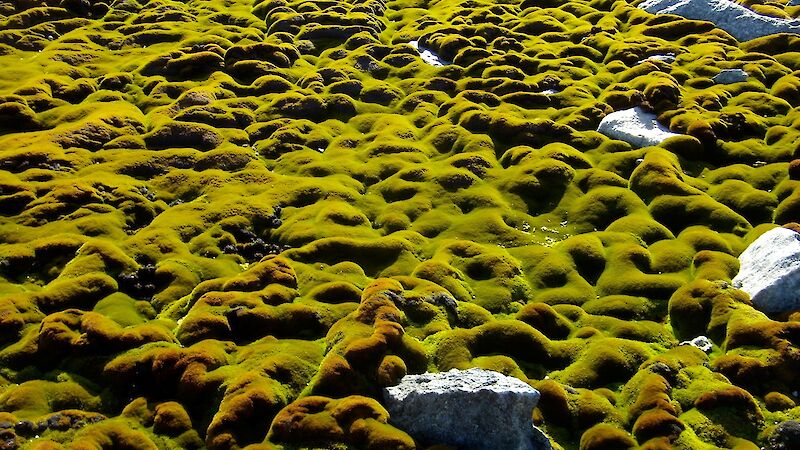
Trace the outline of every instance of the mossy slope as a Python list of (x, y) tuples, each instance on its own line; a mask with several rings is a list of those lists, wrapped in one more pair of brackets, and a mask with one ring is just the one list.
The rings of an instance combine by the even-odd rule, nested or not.
[[(768, 228), (800, 221), (800, 74), (798, 38), (783, 34), (742, 43), (705, 22), (650, 15), (623, 0), (398, 1), (174, 0), (25, 0), (0, 3), (0, 282), (0, 446), (38, 449), (157, 448), (264, 449), (312, 447), (386, 449), (426, 448), (392, 423), (380, 401), (380, 390), (408, 373), (474, 367), (493, 369), (526, 380), (543, 393), (533, 417), (559, 448), (755, 448), (765, 444), (775, 422), (800, 419), (796, 401), (798, 314), (769, 317), (751, 308), (747, 295), (729, 285), (738, 268), (737, 254)], [(604, 114), (635, 106), (647, 108), (680, 137), (641, 150), (594, 132)], [(800, 7), (780, 1), (751, 5), (760, 13), (795, 18)], [(745, 82), (723, 85), (711, 81), (718, 72), (735, 67), (750, 74)], [(411, 40), (453, 64), (435, 67), (421, 59)], [(709, 355), (680, 342), (702, 334), (715, 344)]]

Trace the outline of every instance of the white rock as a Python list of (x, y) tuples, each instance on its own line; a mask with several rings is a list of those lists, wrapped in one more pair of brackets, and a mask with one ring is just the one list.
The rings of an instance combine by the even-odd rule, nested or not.
[(694, 20), (702, 20), (712, 22), (719, 28), (727, 32), (739, 41), (745, 41), (777, 33), (800, 33), (800, 21), (793, 19), (778, 18), (757, 13), (731, 0), (646, 0), (637, 6), (642, 9), (653, 14), (673, 14)]
[(418, 51), (422, 60), (428, 64), (433, 66), (438, 67), (444, 66), (452, 64), (452, 63), (443, 59), (436, 53), (430, 49), (424, 46), (420, 46), (418, 40), (413, 40), (409, 42), (412, 47)]
[(710, 339), (705, 336), (699, 336), (689, 341), (684, 341), (679, 344), (682, 345), (690, 345), (695, 347), (701, 350), (706, 353), (710, 353), (713, 348), (713, 345)]
[(746, 81), (749, 77), (748, 73), (741, 69), (724, 69), (711, 79), (717, 84), (730, 84), (742, 82)]
[(459, 370), (454, 369), (447, 372), (405, 376), (397, 386), (384, 389), (384, 400), (391, 422), (425, 444), (443, 444), (471, 450), (550, 450), (551, 446), (546, 436), (532, 424), (532, 412), (540, 397), (539, 392), (520, 380), (491, 371), (480, 369)]
[(649, 61), (659, 61), (664, 62), (668, 64), (675, 62), (676, 58), (675, 54), (670, 53), (663, 55), (655, 55), (651, 56), (637, 62), (639, 64)]
[(649, 113), (638, 107), (614, 112), (604, 117), (600, 123), (597, 131), (609, 137), (627, 142), (634, 146), (639, 147), (653, 146), (657, 145), (668, 138), (680, 135), (669, 131), (670, 130), (657, 122), (655, 114)]
[(755, 307), (760, 310), (769, 313), (776, 313), (800, 309), (800, 234), (785, 228), (775, 228), (763, 234), (757, 239), (739, 256), (740, 266), (740, 271), (733, 280), (733, 285), (749, 294)]

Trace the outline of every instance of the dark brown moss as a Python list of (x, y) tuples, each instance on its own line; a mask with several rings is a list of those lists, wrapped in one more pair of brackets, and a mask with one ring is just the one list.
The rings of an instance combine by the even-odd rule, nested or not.
[(779, 411), (783, 411), (792, 408), (796, 406), (796, 402), (786, 395), (779, 392), (773, 392), (775, 391), (767, 393), (764, 398), (766, 409), (772, 412)]
[(682, 422), (671, 414), (663, 410), (655, 408), (647, 411), (640, 415), (633, 426), (633, 432), (639, 442), (645, 442), (654, 438), (665, 438), (674, 439), (681, 433), (685, 426)]
[(415, 444), (409, 436), (387, 424), (388, 415), (383, 407), (376, 401), (367, 397), (352, 396), (334, 400), (325, 397), (311, 396), (296, 401), (284, 408), (275, 418), (270, 428), (270, 440), (295, 444), (307, 444), (338, 442), (345, 444), (353, 444), (369, 448), (415, 449)]
[(789, 178), (792, 180), (800, 180), (800, 159), (795, 159), (790, 162), (788, 170)]
[(601, 423), (590, 428), (583, 433), (580, 440), (580, 450), (622, 450), (636, 447), (636, 442), (630, 434), (614, 425)]
[(176, 402), (165, 402), (156, 406), (153, 421), (153, 431), (160, 434), (177, 435), (192, 429), (191, 419), (183, 407), (183, 406)]
[(517, 320), (524, 322), (541, 332), (550, 339), (563, 339), (568, 336), (572, 329), (571, 325), (567, 319), (557, 313), (551, 306), (544, 303), (530, 303), (521, 309), (517, 314)]

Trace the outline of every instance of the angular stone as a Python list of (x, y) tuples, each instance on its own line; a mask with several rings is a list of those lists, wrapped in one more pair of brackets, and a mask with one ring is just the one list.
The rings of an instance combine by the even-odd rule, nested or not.
[(636, 147), (656, 146), (668, 138), (680, 135), (672, 132), (657, 121), (655, 114), (650, 113), (639, 107), (614, 112), (604, 117), (599, 124), (597, 131), (611, 138), (627, 142)]
[(733, 285), (749, 294), (755, 307), (760, 310), (769, 313), (776, 313), (800, 309), (800, 234), (787, 228), (775, 228), (765, 233), (758, 238), (739, 256), (740, 266), (740, 271), (733, 280)]
[(491, 371), (480, 369), (459, 370), (454, 369), (447, 372), (405, 376), (397, 386), (384, 389), (384, 400), (391, 422), (425, 444), (443, 444), (471, 450), (548, 450), (552, 447), (547, 437), (532, 424), (532, 411), (540, 397), (539, 392), (520, 380)]
[(646, 0), (637, 7), (653, 14), (672, 14), (681, 16), (688, 19), (708, 21), (713, 23), (719, 28), (727, 32), (739, 41), (745, 41), (777, 33), (800, 33), (800, 21), (793, 19), (784, 19), (760, 14), (731, 0)]
[(711, 79), (717, 84), (730, 84), (742, 82), (746, 81), (749, 77), (748, 73), (741, 69), (724, 69), (719, 73)]

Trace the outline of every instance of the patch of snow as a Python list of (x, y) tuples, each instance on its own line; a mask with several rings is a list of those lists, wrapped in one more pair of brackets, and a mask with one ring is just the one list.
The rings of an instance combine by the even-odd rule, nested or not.
[(421, 46), (417, 40), (413, 40), (409, 42), (409, 45), (419, 52), (421, 59), (428, 64), (436, 67), (440, 67), (452, 64), (452, 63), (443, 59), (436, 53), (427, 47)]
[(630, 109), (613, 112), (604, 117), (600, 123), (597, 131), (611, 138), (627, 142), (636, 147), (644, 147), (657, 145), (668, 138), (680, 135), (672, 132), (657, 121), (655, 114), (647, 112), (638, 106)]
[(709, 21), (730, 34), (739, 41), (745, 41), (777, 33), (800, 33), (800, 21), (795, 19), (784, 19), (760, 14), (732, 0), (647, 0), (637, 6), (639, 8), (653, 14), (672, 14), (681, 16), (688, 19)]
[(741, 69), (724, 69), (711, 79), (717, 84), (730, 84), (742, 82), (746, 81), (749, 77), (748, 73)]

